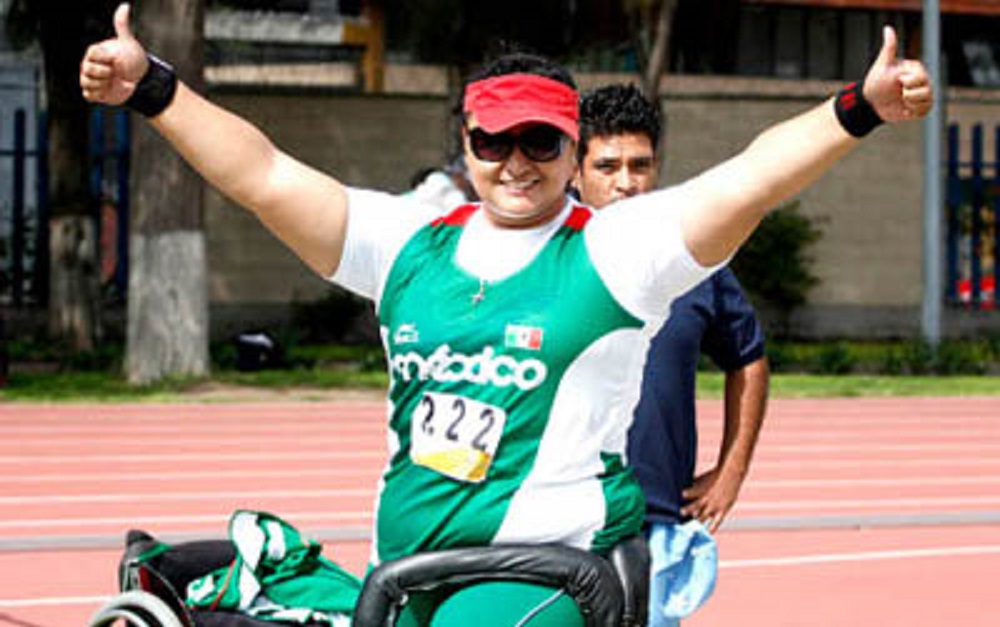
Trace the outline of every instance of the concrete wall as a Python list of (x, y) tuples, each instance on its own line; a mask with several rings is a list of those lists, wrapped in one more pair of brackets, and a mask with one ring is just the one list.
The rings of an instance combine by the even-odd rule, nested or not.
[[(346, 184), (395, 191), (407, 190), (409, 178), (419, 167), (441, 164), (447, 145), (448, 106), (442, 97), (369, 97), (331, 93), (319, 94), (270, 93), (266, 94), (213, 94), (213, 99), (262, 127), (278, 146), (313, 167), (334, 174)], [(311, 301), (330, 294), (330, 285), (307, 268), (247, 212), (240, 209), (213, 190), (206, 195), (206, 226), (208, 241), (213, 328), (215, 334), (228, 333), (252, 326), (275, 326), (285, 322), (294, 304)]]
[[(798, 311), (791, 326), (796, 334), (807, 336), (848, 336), (861, 332), (872, 335), (905, 335), (918, 329), (921, 294), (921, 126), (916, 124), (879, 129), (876, 134), (798, 198), (803, 214), (822, 220), (823, 236), (811, 251), (815, 260), (813, 270), (821, 282), (809, 295), (809, 305)], [(667, 100), (668, 122), (665, 182), (682, 181), (735, 153), (773, 121), (789, 117), (820, 103), (830, 91), (817, 88), (814, 94), (798, 94), (785, 99), (777, 95), (755, 96), (752, 92), (729, 88), (725, 93), (699, 94)]]
[[(805, 337), (906, 337), (920, 334), (922, 173), (921, 124), (883, 128), (800, 197), (803, 212), (824, 219), (822, 239), (814, 249), (815, 271), (822, 281), (793, 320), (793, 332)], [(449, 143), (449, 100), (442, 96), (369, 97), (331, 93), (220, 93), (212, 97), (265, 128), (280, 147), (322, 170), (334, 173), (348, 184), (398, 191), (405, 191), (410, 175), (420, 167), (442, 163)], [(827, 83), (683, 78), (666, 84), (667, 148), (662, 177), (664, 183), (679, 182), (736, 153), (768, 125), (819, 103), (838, 86)], [(217, 330), (279, 321), (287, 316), (289, 304), (319, 298), (330, 290), (245, 213), (212, 192), (206, 197), (213, 315)], [(966, 92), (957, 95), (948, 107), (949, 118), (964, 123), (974, 121), (1000, 125), (1000, 94)], [(948, 311), (945, 336), (1000, 331), (1000, 316)], [(609, 77), (590, 77), (590, 83), (603, 82)]]

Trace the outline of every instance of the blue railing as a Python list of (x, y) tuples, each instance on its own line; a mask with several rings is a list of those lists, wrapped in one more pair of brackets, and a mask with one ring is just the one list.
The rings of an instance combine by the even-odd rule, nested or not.
[(94, 215), (100, 239), (101, 275), (102, 284), (106, 287), (113, 287), (116, 296), (124, 297), (127, 292), (129, 212), (130, 203), (129, 186), (130, 152), (130, 133), (129, 116), (126, 111), (97, 108), (92, 113), (90, 128), (90, 181), (91, 195), (97, 208)]
[[(8, 187), (10, 203), (5, 218), (10, 221), (7, 241), (3, 242), (3, 265), (0, 269), (0, 293), (4, 301), (18, 307), (30, 302), (45, 303), (48, 293), (48, 237), (47, 192), (48, 188), (47, 151), (44, 115), (39, 116), (36, 129), (31, 129), (36, 138), (34, 149), (29, 148), (28, 111), (17, 108), (12, 117), (10, 140), (0, 147), (0, 160), (9, 160), (10, 179)], [(35, 187), (33, 198), (29, 199), (28, 189), (33, 180)], [(0, 136), (5, 135), (8, 129), (0, 129)]]
[[(29, 129), (27, 110), (19, 109), (14, 112), (10, 128), (0, 128), (0, 138), (10, 133), (10, 140), (0, 144), (0, 163), (9, 164), (10, 181), (0, 180), (0, 185), (9, 185), (9, 206), (0, 207), (0, 218), (10, 228), (0, 229), (0, 285), (0, 304), (16, 307), (47, 304), (50, 265), (49, 250), (49, 222), (50, 218), (47, 122), (45, 113), (38, 114), (37, 128)], [(130, 136), (128, 114), (122, 111), (111, 111), (95, 107), (90, 120), (90, 179), (92, 214), (99, 237), (103, 284), (123, 297), (127, 287), (129, 189), (128, 185)], [(34, 194), (28, 193), (33, 184)]]
[(968, 131), (968, 159), (962, 159), (962, 133), (957, 123), (948, 127), (946, 205), (947, 227), (947, 301), (953, 305), (984, 310), (1000, 309), (997, 287), (1000, 283), (1000, 264), (997, 259), (1000, 246), (1000, 140), (1000, 125), (994, 129), (992, 158), (986, 155), (985, 144), (986, 132), (982, 124), (973, 125)]

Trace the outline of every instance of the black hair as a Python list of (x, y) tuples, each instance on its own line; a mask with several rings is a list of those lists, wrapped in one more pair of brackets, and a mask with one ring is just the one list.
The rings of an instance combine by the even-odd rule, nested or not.
[(556, 62), (542, 56), (525, 52), (512, 52), (500, 56), (485, 64), (469, 75), (464, 85), (488, 78), (517, 73), (528, 73), (550, 78), (565, 84), (576, 90), (577, 86), (569, 71)]
[(614, 84), (588, 91), (582, 95), (580, 103), (580, 140), (578, 146), (578, 159), (581, 164), (588, 150), (590, 138), (626, 134), (642, 134), (649, 138), (653, 151), (657, 151), (662, 123), (660, 108), (644, 96), (637, 86), (629, 84)]

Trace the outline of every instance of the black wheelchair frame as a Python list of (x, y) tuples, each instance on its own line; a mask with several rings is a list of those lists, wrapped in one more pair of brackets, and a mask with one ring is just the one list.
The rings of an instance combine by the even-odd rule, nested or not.
[[(588, 627), (644, 627), (647, 621), (649, 553), (645, 538), (637, 536), (619, 543), (606, 557), (558, 544), (500, 545), (421, 553), (380, 564), (367, 575), (356, 606), (352, 626), (357, 627), (392, 627), (413, 594), (430, 593), (447, 594), (472, 584), (501, 581), (533, 583), (565, 591), (577, 604)], [(274, 623), (231, 612), (193, 612), (187, 609), (178, 591), (185, 589), (187, 581), (231, 562), (236, 553), (230, 542), (219, 539), (177, 545), (175, 553), (160, 560), (139, 561), (138, 557), (153, 540), (141, 532), (130, 532), (120, 566), (119, 581), (122, 592), (98, 610), (88, 627), (110, 627), (121, 622), (131, 627), (276, 627)]]

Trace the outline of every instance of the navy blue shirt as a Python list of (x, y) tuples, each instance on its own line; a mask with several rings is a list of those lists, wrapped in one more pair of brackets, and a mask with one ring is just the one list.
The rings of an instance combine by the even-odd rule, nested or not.
[(700, 354), (704, 352), (725, 372), (737, 370), (765, 356), (763, 332), (752, 307), (731, 270), (723, 268), (672, 304), (670, 317), (665, 325), (652, 340), (643, 376), (641, 395), (629, 434), (628, 459), (643, 488), (647, 502), (647, 523), (676, 523), (681, 521), (682, 490), (692, 485), (697, 457), (697, 434), (695, 418), (695, 398), (696, 376)]

